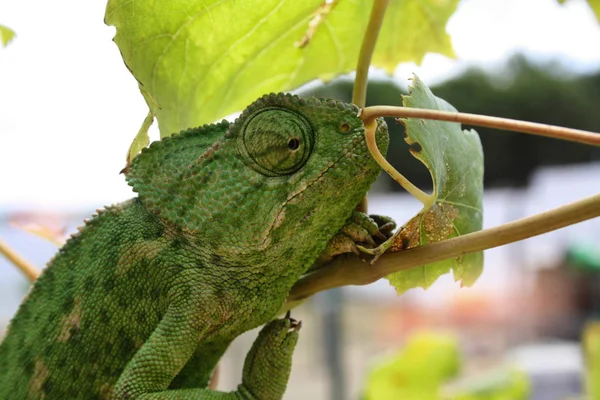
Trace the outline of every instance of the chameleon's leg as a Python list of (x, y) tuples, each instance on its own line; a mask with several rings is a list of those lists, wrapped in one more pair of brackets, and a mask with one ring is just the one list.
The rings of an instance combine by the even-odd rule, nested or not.
[(237, 391), (226, 393), (203, 388), (168, 389), (173, 379), (184, 366), (205, 337), (204, 333), (208, 331), (209, 325), (199, 328), (194, 326), (199, 321), (192, 321), (187, 318), (191, 313), (174, 305), (168, 311), (158, 327), (130, 361), (115, 386), (112, 399), (169, 400), (270, 400), (281, 399), (285, 390), (291, 367), (291, 358), (298, 335), (299, 324), (287, 317), (267, 324), (260, 333), (246, 359), (242, 383)]
[(192, 388), (205, 387), (216, 388), (217, 380), (216, 368), (212, 368), (217, 365), (219, 360), (225, 352), (233, 338), (227, 338), (202, 344), (194, 353), (185, 366), (179, 373), (171, 383), (169, 389)]
[[(167, 390), (174, 378), (185, 365), (205, 337), (210, 326), (209, 321), (204, 325), (197, 319), (192, 322), (190, 318), (191, 312), (184, 307), (172, 303), (165, 315), (155, 330), (140, 348), (129, 362), (117, 381), (111, 398), (115, 400), (130, 399), (182, 399), (186, 398), (205, 399), (211, 398), (201, 395), (207, 392), (203, 389), (197, 389)], [(187, 396), (180, 392), (183, 391), (189, 392)]]
[(286, 388), (291, 368), (293, 351), (298, 339), (298, 332), (301, 327), (301, 323), (289, 318), (289, 311), (284, 318), (271, 321), (262, 329), (247, 356), (244, 365), (242, 383), (239, 387), (239, 391), (243, 393), (248, 392), (256, 399), (265, 400), (274, 400), (281, 399)]
[(312, 271), (329, 262), (336, 256), (346, 253), (353, 253), (360, 257), (361, 252), (358, 245), (365, 248), (375, 248), (389, 237), (396, 226), (395, 222), (391, 218), (375, 215), (368, 216), (355, 210), (339, 232), (331, 239), (323, 253), (311, 268)]

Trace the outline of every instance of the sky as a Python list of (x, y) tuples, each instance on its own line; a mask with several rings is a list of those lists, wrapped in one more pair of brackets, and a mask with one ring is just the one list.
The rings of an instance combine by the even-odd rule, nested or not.
[[(123, 64), (118, 49), (112, 41), (115, 29), (102, 24), (105, 1), (64, 0), (53, 2), (39, 0), (21, 1), (0, 1), (0, 23), (12, 27), (19, 36), (6, 48), (0, 48), (0, 207), (41, 208), (98, 207), (132, 197), (132, 193), (119, 172), (124, 166), (126, 152), (147, 111), (135, 81)], [(557, 60), (568, 69), (583, 72), (600, 69), (600, 26), (584, 1), (572, 0), (562, 7), (553, 0), (463, 0), (447, 26), (458, 60), (453, 60), (437, 55), (426, 55), (423, 65), (405, 64), (398, 67), (393, 77), (404, 83), (414, 71), (427, 83), (431, 84), (458, 73), (467, 66), (475, 64), (491, 69), (501, 68), (501, 62), (522, 51), (537, 61)]]

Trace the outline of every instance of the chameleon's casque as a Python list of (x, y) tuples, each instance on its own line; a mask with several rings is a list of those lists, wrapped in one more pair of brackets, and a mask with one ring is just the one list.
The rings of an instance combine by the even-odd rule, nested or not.
[[(150, 145), (127, 168), (127, 181), (140, 196), (100, 212), (66, 243), (34, 285), (9, 327), (8, 334), (0, 346), (0, 399), (280, 399), (287, 383), (297, 332), (289, 318), (271, 321), (262, 331), (247, 356), (241, 384), (236, 392), (225, 393), (204, 389), (219, 358), (236, 335), (270, 321), (281, 308), (292, 285), (324, 254), (331, 252), (332, 240), (349, 223), (354, 209), (380, 171), (367, 149), (357, 107), (331, 100), (303, 99), (286, 94), (266, 95), (249, 106), (234, 123), (223, 122), (188, 130)], [(386, 124), (379, 120), (377, 138), (382, 152), (387, 151), (388, 138)]]

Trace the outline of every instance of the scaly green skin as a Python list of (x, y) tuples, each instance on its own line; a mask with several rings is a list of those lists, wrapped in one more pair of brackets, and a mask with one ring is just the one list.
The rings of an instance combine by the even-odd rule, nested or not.
[[(224, 393), (205, 389), (213, 369), (230, 342), (241, 333), (269, 322), (283, 305), (290, 288), (324, 252), (329, 241), (339, 232), (380, 170), (367, 151), (357, 107), (329, 100), (300, 99), (292, 95), (267, 95), (249, 106), (233, 125), (225, 122), (190, 130), (153, 144), (136, 158), (125, 174), (139, 197), (102, 211), (62, 248), (39, 279), (17, 313), (0, 348), (0, 399), (281, 399), (291, 367), (291, 357), (298, 333), (288, 318), (271, 321), (263, 328), (246, 359), (242, 383), (236, 392)], [(383, 152), (387, 149), (387, 129), (382, 121), (377, 134)]]

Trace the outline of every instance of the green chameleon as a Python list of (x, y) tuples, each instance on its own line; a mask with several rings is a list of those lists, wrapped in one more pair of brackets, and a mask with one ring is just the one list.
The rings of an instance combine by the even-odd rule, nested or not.
[[(138, 197), (102, 210), (65, 244), (36, 282), (8, 328), (8, 334), (0, 346), (0, 399), (280, 399), (285, 391), (300, 324), (288, 317), (272, 320), (283, 307), (289, 291), (303, 273), (338, 254), (356, 250), (355, 243), (369, 243), (382, 232), (372, 218), (353, 211), (381, 170), (366, 148), (363, 125), (356, 106), (325, 99), (303, 99), (287, 94), (270, 94), (252, 103), (234, 123), (223, 122), (187, 130), (152, 144), (135, 159), (124, 174)], [(228, 393), (207, 389), (213, 369), (232, 340), (242, 333), (266, 323), (245, 359), (242, 382), (236, 391)], [(386, 152), (389, 138), (385, 122), (378, 120), (377, 138), (382, 151)]]

